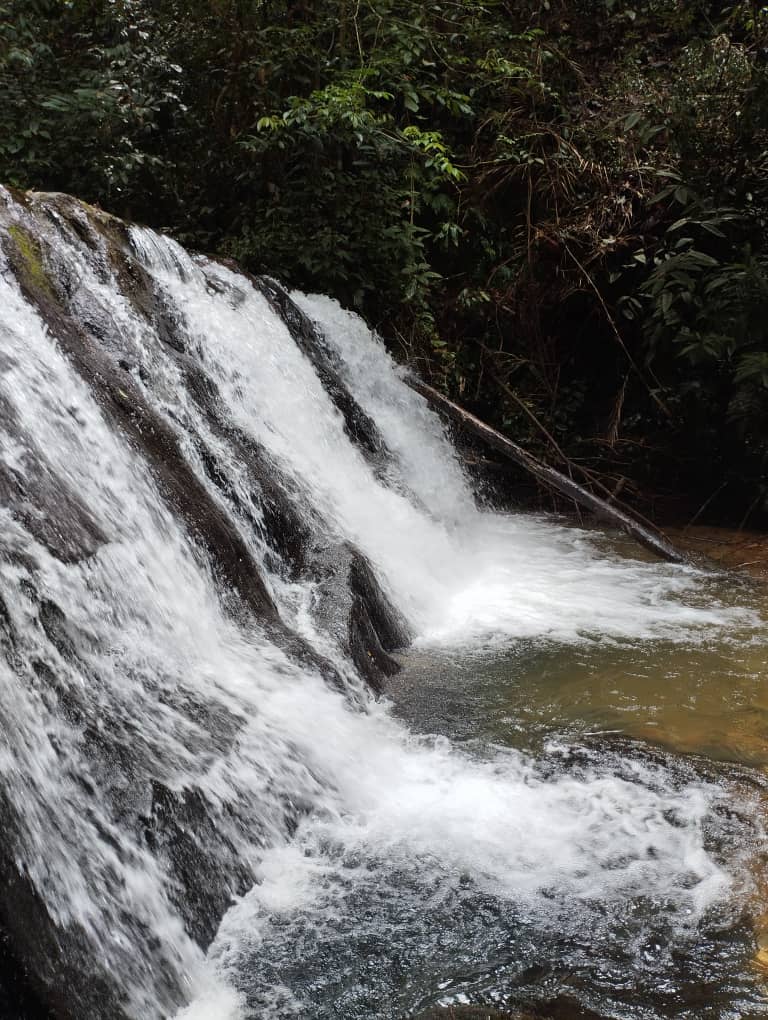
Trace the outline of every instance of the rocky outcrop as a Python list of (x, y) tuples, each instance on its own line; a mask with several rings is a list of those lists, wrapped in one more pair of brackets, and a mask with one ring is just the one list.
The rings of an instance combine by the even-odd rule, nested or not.
[(283, 319), (297, 345), (312, 363), (327, 392), (342, 415), (348, 436), (376, 463), (381, 463), (387, 454), (386, 445), (376, 425), (355, 400), (341, 376), (337, 358), (309, 318), (277, 281), (267, 277), (253, 280), (277, 314)]
[[(311, 581), (315, 589), (314, 616), (374, 691), (398, 667), (390, 653), (410, 640), (408, 630), (361, 552), (339, 540), (296, 481), (285, 476), (258, 442), (229, 420), (215, 382), (193, 353), (184, 327), (133, 252), (127, 225), (66, 196), (30, 196), (0, 192), (0, 246), (18, 285), (97, 402), (105, 418), (149, 468), (164, 503), (208, 562), (223, 605), (243, 628), (255, 627), (290, 657), (316, 669), (328, 682), (355, 697), (338, 666), (316, 651), (282, 614), (251, 537), (262, 544), (268, 572), (291, 581)], [(103, 704), (94, 638), (67, 616), (67, 608), (33, 581), (25, 582), (30, 626), (52, 654), (30, 659), (0, 591), (0, 656), (51, 714), (76, 732), (88, 774), (72, 775), (86, 805), (98, 806), (89, 823), (120, 860), (127, 851), (115, 840), (110, 826), (117, 826), (137, 853), (149, 853), (168, 877), (168, 897), (190, 938), (202, 947), (208, 946), (228, 905), (254, 883), (253, 862), (244, 859), (233, 833), (247, 830), (251, 846), (267, 845), (274, 833), (258, 831), (258, 800), (216, 804), (192, 778), (185, 787), (171, 781), (159, 747), (149, 741), (127, 711)], [(118, 918), (136, 945), (137, 974), (116, 973), (80, 921), (57, 917), (38, 878), (24, 864), (30, 845), (19, 800), (6, 796), (0, 782), (0, 925), (9, 943), (7, 974), (27, 973), (42, 1005), (29, 1004), (30, 1020), (40, 1020), (49, 1007), (58, 1020), (135, 1020), (137, 1007), (125, 997), (131, 976), (153, 985), (160, 1015), (171, 1015), (185, 995), (176, 960), (138, 920)], [(0, 428), (17, 444), (17, 461), (0, 457), (0, 507), (62, 565), (85, 565), (108, 544), (108, 536), (81, 494), (53, 468), (46, 453), (22, 429), (12, 406), (0, 397)], [(153, 392), (152, 381), (120, 323), (80, 300), (81, 280), (56, 253), (56, 246), (78, 245), (100, 286), (117, 287), (176, 368), (200, 427), (171, 414)], [(243, 279), (243, 287), (258, 286), (314, 367), (344, 419), (346, 430), (373, 463), (387, 454), (375, 425), (354, 401), (310, 323), (275, 281)], [(174, 708), (182, 732), (168, 735), (202, 762), (224, 761), (237, 745), (247, 721), (217, 698), (204, 699), (181, 685), (174, 690)], [(287, 796), (278, 810), (281, 829), (290, 835), (304, 808)], [(0, 555), (23, 564), (34, 579), (34, 567), (22, 548), (0, 545)], [(219, 451), (239, 465), (236, 484)], [(59, 765), (64, 771), (75, 766), (61, 749)], [(0, 712), (0, 726), (12, 725)], [(78, 682), (64, 681), (65, 670)]]
[(316, 615), (325, 627), (335, 634), (341, 646), (348, 652), (359, 672), (376, 691), (380, 690), (383, 678), (398, 672), (399, 666), (389, 653), (408, 645), (412, 636), (407, 623), (385, 594), (367, 560), (351, 546), (345, 543), (317, 553), (314, 558), (313, 568), (318, 579)]

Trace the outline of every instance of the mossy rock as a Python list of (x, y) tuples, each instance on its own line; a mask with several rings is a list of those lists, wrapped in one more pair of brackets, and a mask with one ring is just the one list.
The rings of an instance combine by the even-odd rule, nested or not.
[(15, 268), (26, 284), (32, 289), (53, 295), (53, 290), (44, 265), (40, 246), (36, 239), (23, 227), (18, 224), (13, 224), (8, 227), (8, 233), (12, 241), (17, 255)]

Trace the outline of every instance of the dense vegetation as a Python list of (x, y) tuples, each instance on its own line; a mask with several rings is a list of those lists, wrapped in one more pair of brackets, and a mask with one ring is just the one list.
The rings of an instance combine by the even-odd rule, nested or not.
[(701, 505), (712, 520), (757, 523), (768, 514), (768, 6), (698, 0), (449, 0), (433, 3), (387, 0), (0, 0), (0, 181), (24, 187), (67, 190), (117, 213), (164, 228), (192, 247), (236, 257), (248, 269), (269, 272), (296, 286), (332, 293), (370, 318), (394, 347), (469, 407), (604, 490), (683, 495), (688, 517)]

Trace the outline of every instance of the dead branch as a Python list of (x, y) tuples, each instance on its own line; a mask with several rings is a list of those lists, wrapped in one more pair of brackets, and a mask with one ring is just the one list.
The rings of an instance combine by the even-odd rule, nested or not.
[(681, 551), (677, 550), (662, 532), (650, 525), (643, 524), (629, 513), (611, 505), (605, 500), (593, 494), (565, 475), (538, 460), (521, 447), (482, 421), (418, 378), (412, 376), (407, 379), (408, 384), (433, 406), (483, 440), (486, 444), (511, 460), (547, 487), (574, 501), (592, 512), (601, 519), (615, 526), (632, 537), (640, 544), (665, 560), (675, 563), (685, 563), (688, 559)]

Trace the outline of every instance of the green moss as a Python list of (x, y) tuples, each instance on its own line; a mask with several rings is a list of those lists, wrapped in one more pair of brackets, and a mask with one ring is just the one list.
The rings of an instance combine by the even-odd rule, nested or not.
[(54, 293), (44, 267), (40, 247), (35, 238), (23, 227), (13, 224), (8, 229), (20, 259), (19, 271), (25, 278), (25, 282), (32, 288)]

